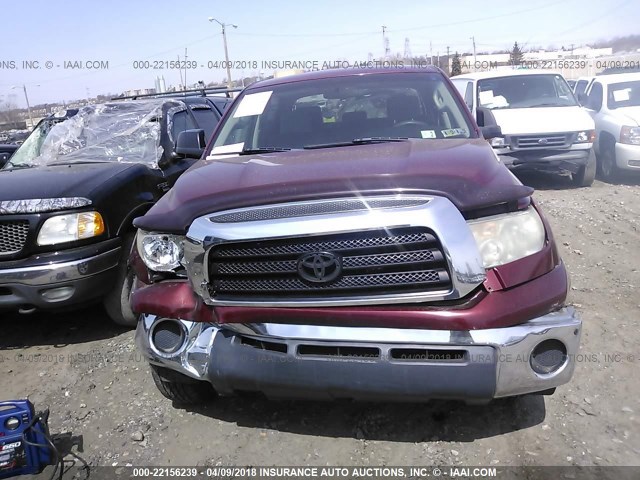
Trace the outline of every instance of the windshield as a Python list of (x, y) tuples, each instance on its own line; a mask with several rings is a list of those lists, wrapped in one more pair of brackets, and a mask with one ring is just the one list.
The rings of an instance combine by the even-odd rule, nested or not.
[(93, 105), (82, 108), (74, 117), (60, 123), (42, 122), (11, 159), (9, 167), (47, 165), (58, 163), (89, 162), (117, 162), (157, 164), (162, 152), (160, 144), (160, 123), (163, 101), (150, 101), (122, 102)]
[(45, 119), (39, 123), (20, 147), (16, 151), (12, 157), (10, 163), (7, 164), (7, 168), (13, 166), (21, 166), (28, 165), (39, 155), (42, 144), (51, 129), (55, 124), (61, 121), (58, 119)]
[(532, 75), (523, 75), (509, 76), (478, 80), (478, 102), (481, 107), (492, 109), (531, 108), (542, 107), (554, 107), (577, 106), (575, 98), (563, 77), (555, 74), (546, 74)]
[(640, 106), (640, 80), (611, 84), (608, 86), (607, 105), (609, 109), (614, 109), (623, 107)]
[(279, 85), (244, 95), (235, 104), (215, 140), (211, 154), (248, 152), (263, 149), (296, 149), (308, 147), (322, 147), (341, 146), (356, 141), (363, 143), (366, 138), (381, 141), (405, 138), (433, 139), (452, 138), (468, 138), (475, 135), (461, 106), (440, 73), (388, 73), (309, 80)]

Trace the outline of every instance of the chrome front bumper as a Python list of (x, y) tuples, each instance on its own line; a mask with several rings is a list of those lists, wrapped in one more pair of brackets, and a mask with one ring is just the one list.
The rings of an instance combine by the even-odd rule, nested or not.
[[(31, 311), (35, 309), (52, 309), (72, 306), (81, 304), (99, 297), (111, 288), (115, 279), (116, 269), (121, 258), (121, 246), (101, 253), (79, 259), (56, 263), (51, 261), (39, 265), (33, 264), (11, 268), (0, 268), (0, 310), (20, 310)], [(53, 296), (47, 293), (57, 290), (58, 294)]]
[[(177, 371), (195, 379), (209, 381), (221, 394), (231, 394), (238, 390), (257, 389), (267, 394), (312, 397), (325, 392), (328, 398), (404, 399), (453, 398), (480, 400), (544, 391), (567, 383), (572, 376), (581, 333), (581, 322), (573, 308), (568, 307), (513, 327), (466, 331), (344, 327), (281, 324), (223, 325), (175, 320), (183, 329), (185, 339), (174, 354), (164, 354), (154, 346), (152, 338), (153, 330), (162, 319), (145, 314), (136, 331), (137, 344), (150, 363)], [(563, 365), (552, 373), (539, 375), (531, 367), (530, 356), (534, 348), (543, 340), (559, 340), (566, 346), (567, 357)], [(301, 355), (300, 346), (353, 348), (372, 347), (381, 353), (375, 359), (344, 356), (329, 357)], [(420, 360), (401, 360), (394, 357), (393, 351), (398, 348), (444, 352), (453, 349), (466, 352), (465, 361)]]

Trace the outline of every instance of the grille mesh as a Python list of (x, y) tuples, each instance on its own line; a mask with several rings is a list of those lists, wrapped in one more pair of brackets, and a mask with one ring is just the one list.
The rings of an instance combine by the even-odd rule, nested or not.
[(540, 135), (522, 136), (515, 137), (517, 148), (523, 149), (534, 148), (550, 148), (554, 147), (556, 148), (568, 146), (570, 144), (571, 136), (570, 134), (562, 133), (558, 134)]
[(14, 221), (0, 222), (0, 254), (10, 254), (20, 252), (25, 246), (29, 230), (29, 222), (26, 220), (18, 220)]
[(318, 284), (310, 285), (297, 278), (246, 280), (220, 280), (217, 285), (218, 289), (222, 291), (277, 292), (281, 290), (296, 291), (338, 290), (413, 284), (431, 284), (440, 282), (441, 278), (438, 272), (433, 271), (395, 273), (360, 276), (346, 276), (330, 284)]
[(428, 203), (428, 199), (405, 198), (399, 199), (391, 197), (387, 198), (363, 200), (355, 199), (335, 200), (331, 201), (266, 207), (228, 213), (210, 217), (210, 221), (217, 223), (229, 223), (257, 221), (316, 215), (374, 209), (409, 207), (421, 205)]
[[(208, 254), (209, 294), (215, 300), (274, 301), (292, 299), (329, 297), (346, 299), (350, 297), (449, 290), (451, 284), (448, 268), (440, 243), (432, 232), (424, 228), (399, 228), (395, 229), (326, 235), (312, 238), (302, 237), (235, 243), (227, 243), (215, 246)], [(306, 264), (309, 258), (313, 259), (315, 255), (320, 255), (323, 261), (330, 257), (332, 264), (319, 267), (322, 272), (318, 278), (313, 262)]]
[(277, 244), (264, 247), (240, 248), (227, 248), (221, 249), (215, 252), (215, 256), (223, 257), (242, 256), (253, 256), (276, 255), (298, 253), (306, 253), (314, 251), (335, 250), (346, 250), (362, 248), (404, 244), (422, 242), (435, 239), (432, 235), (416, 233), (396, 236), (383, 236), (364, 238), (356, 238), (345, 240), (307, 243)]

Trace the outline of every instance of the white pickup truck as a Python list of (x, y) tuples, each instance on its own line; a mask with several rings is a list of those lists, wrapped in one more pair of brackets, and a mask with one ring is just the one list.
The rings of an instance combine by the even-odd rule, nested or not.
[(579, 105), (566, 81), (559, 73), (537, 70), (497, 70), (488, 72), (461, 75), (451, 79), (480, 126), (495, 124), (500, 125), (503, 136), (490, 140), (494, 149), (506, 166), (513, 170), (531, 170), (570, 174), (575, 186), (591, 186), (596, 174), (596, 159), (592, 149), (595, 133), (594, 123), (587, 112)]
[(597, 133), (594, 147), (598, 160), (598, 167), (605, 180), (614, 181), (621, 175), (622, 171), (640, 171), (640, 72), (604, 75), (597, 76), (588, 88), (585, 106), (594, 119)]

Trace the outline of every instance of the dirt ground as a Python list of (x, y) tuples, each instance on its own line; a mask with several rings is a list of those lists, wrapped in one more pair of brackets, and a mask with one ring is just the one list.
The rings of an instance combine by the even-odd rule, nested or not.
[(592, 188), (574, 189), (562, 178), (538, 176), (522, 179), (537, 188), (535, 196), (549, 218), (572, 280), (569, 302), (574, 304), (584, 319), (581, 353), (573, 380), (550, 397), (530, 396), (473, 407), (447, 401), (416, 405), (273, 402), (257, 398), (225, 398), (200, 409), (176, 408), (156, 390), (147, 365), (135, 350), (133, 332), (112, 326), (99, 307), (69, 314), (20, 316), (3, 314), (0, 323), (0, 400), (28, 397), (40, 408), (51, 407), (50, 431), (83, 437), (83, 451), (72, 450), (89, 465), (342, 465), (365, 466), (396, 465), (640, 465), (640, 340), (639, 309), (640, 263), (639, 180), (613, 185), (596, 181)]

